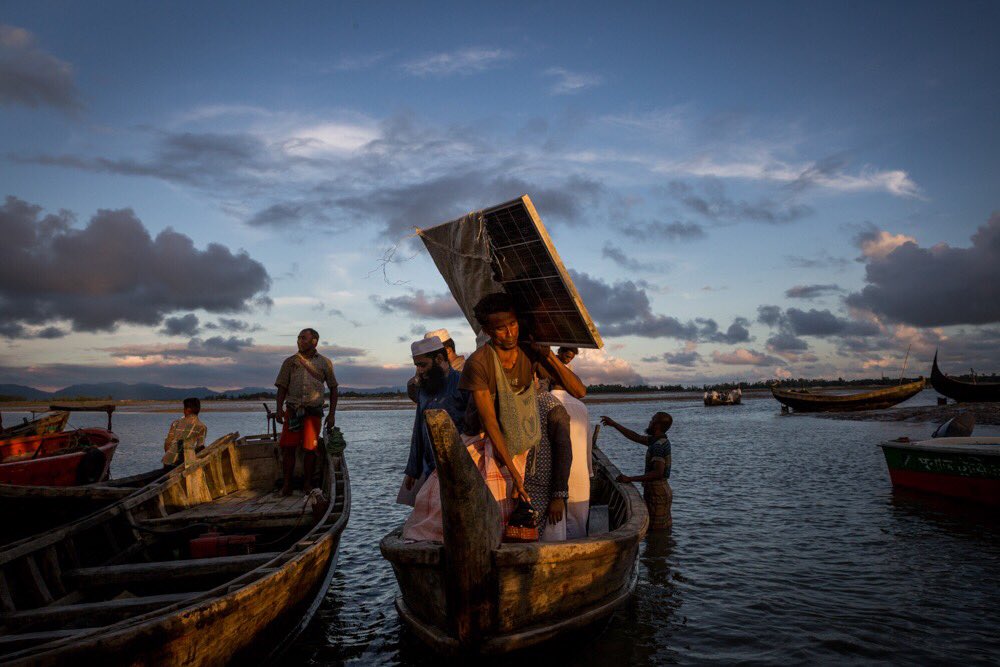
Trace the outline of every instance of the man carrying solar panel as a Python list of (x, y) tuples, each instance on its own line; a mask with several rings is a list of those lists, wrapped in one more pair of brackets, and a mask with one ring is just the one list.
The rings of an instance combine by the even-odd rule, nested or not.
[(474, 314), (490, 341), (469, 356), (465, 363), (459, 387), (472, 393), (466, 417), (467, 432), (484, 431), (492, 442), (496, 455), (509, 472), (513, 482), (515, 497), (528, 500), (529, 496), (524, 487), (522, 467), (528, 451), (539, 444), (541, 436), (534, 377), (538, 376), (551, 378), (575, 398), (582, 398), (586, 393), (586, 388), (579, 378), (563, 364), (549, 348), (519, 340), (519, 325), (513, 301), (507, 293), (494, 293), (483, 298), (475, 305)]

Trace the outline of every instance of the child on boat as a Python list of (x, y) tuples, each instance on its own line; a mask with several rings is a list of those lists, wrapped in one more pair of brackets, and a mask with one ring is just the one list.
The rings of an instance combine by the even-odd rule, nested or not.
[(670, 414), (662, 411), (654, 414), (646, 428), (645, 435), (641, 435), (619, 424), (608, 416), (601, 416), (601, 424), (613, 427), (630, 440), (647, 447), (645, 469), (644, 475), (630, 477), (622, 474), (616, 479), (620, 482), (642, 482), (644, 491), (643, 496), (648, 508), (650, 523), (650, 530), (670, 529), (672, 525), (671, 509), (672, 501), (672, 491), (668, 482), (671, 466), (671, 445), (666, 433), (670, 429), (673, 420)]

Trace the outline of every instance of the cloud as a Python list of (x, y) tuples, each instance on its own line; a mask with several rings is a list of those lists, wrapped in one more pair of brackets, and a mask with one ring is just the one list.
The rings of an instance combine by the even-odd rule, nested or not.
[(794, 180), (787, 185), (791, 189), (800, 191), (815, 186), (833, 187), (837, 189), (851, 191), (877, 189), (881, 189), (897, 196), (912, 197), (920, 197), (919, 188), (904, 170), (893, 170), (879, 171), (867, 166), (863, 168), (858, 176), (851, 176), (844, 173), (846, 161), (838, 158), (825, 158), (805, 167)]
[(190, 337), (196, 335), (199, 330), (199, 320), (197, 316), (192, 313), (177, 317), (170, 317), (164, 320), (164, 327), (159, 332), (168, 336), (186, 336)]
[(766, 343), (769, 350), (776, 353), (791, 353), (803, 352), (809, 349), (808, 342), (788, 332), (780, 332), (767, 339)]
[(758, 321), (770, 327), (776, 326), (781, 322), (782, 314), (780, 307), (772, 305), (762, 305), (758, 307)]
[(623, 250), (609, 242), (605, 242), (602, 251), (602, 257), (609, 259), (623, 268), (629, 271), (635, 272), (656, 270), (658, 269), (662, 271), (666, 266), (662, 264), (658, 266), (652, 263), (647, 263), (641, 262), (625, 254)]
[(403, 70), (408, 73), (419, 77), (434, 76), (465, 75), (480, 72), (494, 67), (515, 57), (513, 52), (504, 49), (481, 47), (471, 47), (464, 49), (427, 55), (410, 61), (402, 65)]
[(696, 344), (692, 342), (687, 342), (683, 348), (675, 352), (665, 352), (662, 356), (663, 360), (672, 365), (686, 367), (694, 367), (702, 362), (702, 357), (697, 351)]
[(25, 29), (0, 23), (0, 105), (11, 105), (18, 104), (34, 108), (46, 105), (67, 112), (73, 112), (84, 107), (74, 82), (72, 66), (37, 47), (33, 35)]
[(895, 249), (906, 243), (916, 243), (916, 238), (903, 234), (893, 234), (884, 230), (880, 230), (873, 225), (869, 223), (859, 232), (855, 236), (853, 240), (855, 244), (862, 252), (859, 262), (868, 259), (883, 259)]
[(875, 335), (879, 333), (878, 327), (870, 322), (846, 319), (838, 317), (828, 310), (811, 309), (807, 311), (789, 307), (784, 313), (792, 332), (799, 336), (813, 336), (822, 337), (836, 335), (849, 335), (858, 336)]
[(669, 184), (669, 192), (679, 201), (693, 211), (711, 220), (736, 222), (749, 221), (777, 224), (794, 222), (814, 212), (809, 206), (791, 203), (784, 205), (765, 199), (752, 204), (745, 201), (737, 201), (727, 196), (722, 182), (716, 179), (706, 179), (702, 186), (703, 194), (697, 194), (692, 186), (675, 180)]
[(47, 326), (35, 332), (34, 335), (43, 339), (56, 339), (64, 337), (69, 333), (65, 330), (55, 326)]
[(642, 376), (625, 360), (611, 356), (606, 350), (582, 349), (579, 355), (572, 361), (571, 368), (586, 385), (605, 384), (640, 385), (645, 383)]
[(253, 324), (244, 320), (230, 318), (220, 317), (216, 323), (205, 323), (204, 328), (213, 330), (220, 329), (230, 332), (256, 332), (263, 328), (258, 324)]
[(270, 288), (270, 278), (264, 266), (242, 251), (234, 253), (222, 245), (213, 243), (199, 251), (190, 238), (169, 228), (152, 237), (132, 210), (99, 210), (83, 229), (72, 227), (70, 213), (42, 215), (42, 209), (10, 195), (0, 210), (0, 294), (0, 320), (40, 325), (53, 320), (68, 320), (76, 331), (107, 331), (122, 323), (156, 326), (171, 311), (201, 309), (218, 314), (248, 310)]
[(966, 248), (952, 247), (943, 242), (925, 249), (908, 239), (885, 254), (880, 250), (866, 255), (866, 285), (861, 291), (848, 295), (847, 302), (850, 306), (869, 310), (892, 321), (918, 326), (943, 326), (965, 324), (988, 324), (1000, 321), (1000, 213), (994, 213), (986, 224), (980, 227), (971, 238), (971, 246)]
[(746, 348), (739, 348), (728, 352), (722, 352), (716, 351), (712, 353), (712, 358), (715, 363), (730, 365), (767, 366), (777, 365), (782, 366), (786, 364), (783, 359)]
[(785, 292), (785, 296), (791, 298), (812, 299), (824, 296), (828, 294), (844, 291), (837, 284), (814, 284), (812, 285), (800, 285), (791, 287)]
[(593, 74), (574, 72), (562, 67), (552, 67), (544, 71), (545, 75), (553, 79), (549, 92), (554, 95), (566, 95), (579, 93), (588, 88), (594, 87), (603, 83), (603, 77)]
[(418, 317), (435, 318), (452, 318), (465, 317), (451, 293), (428, 294), (423, 290), (414, 290), (410, 294), (395, 297), (383, 298), (374, 295), (370, 298), (380, 311), (386, 313), (399, 312)]
[(784, 258), (792, 268), (797, 268), (809, 269), (820, 268), (843, 268), (850, 264), (849, 259), (833, 257), (827, 250), (822, 250), (814, 256), (810, 257), (791, 255), (786, 255)]
[(657, 239), (662, 239), (670, 241), (680, 241), (703, 239), (706, 235), (703, 227), (695, 223), (687, 223), (676, 221), (669, 223), (660, 222), (634, 223), (626, 225), (621, 229), (625, 235), (644, 242)]
[(611, 284), (582, 272), (570, 270), (570, 275), (592, 317), (606, 336), (634, 335), (652, 338), (666, 337), (692, 341), (699, 340), (710, 342), (738, 342), (749, 340), (748, 320), (737, 317), (725, 332), (720, 332), (718, 323), (714, 319), (700, 318), (683, 322), (676, 317), (653, 314), (649, 299), (645, 291), (634, 281), (623, 281)]

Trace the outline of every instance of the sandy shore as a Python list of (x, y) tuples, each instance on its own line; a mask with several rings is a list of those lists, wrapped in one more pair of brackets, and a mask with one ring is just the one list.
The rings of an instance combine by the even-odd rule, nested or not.
[(867, 411), (835, 413), (810, 413), (811, 415), (828, 419), (836, 419), (858, 421), (908, 421), (941, 423), (956, 416), (960, 413), (968, 411), (975, 415), (976, 424), (987, 425), (1000, 425), (1000, 403), (977, 403), (973, 404), (951, 404), (944, 406), (928, 406), (897, 408)]

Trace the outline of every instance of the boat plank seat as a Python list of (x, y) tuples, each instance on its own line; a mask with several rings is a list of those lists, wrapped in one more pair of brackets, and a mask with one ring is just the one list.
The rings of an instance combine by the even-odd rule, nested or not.
[(63, 624), (81, 618), (86, 618), (88, 622), (99, 620), (103, 621), (116, 620), (152, 610), (190, 598), (196, 597), (197, 593), (173, 593), (169, 594), (122, 598), (103, 601), (72, 604), (55, 605), (0, 615), (0, 624), (12, 627), (19, 627), (30, 624), (49, 623)]
[(263, 553), (223, 557), (122, 564), (106, 566), (80, 568), (66, 572), (67, 577), (83, 588), (94, 588), (107, 585), (137, 583), (160, 580), (243, 573), (265, 564), (280, 554), (279, 552)]
[(94, 631), (94, 628), (77, 628), (79, 629), (59, 630), (0, 635), (0, 654), (13, 652), (25, 648)]

